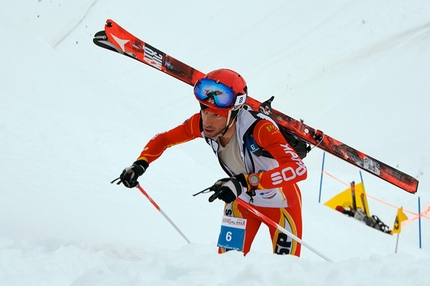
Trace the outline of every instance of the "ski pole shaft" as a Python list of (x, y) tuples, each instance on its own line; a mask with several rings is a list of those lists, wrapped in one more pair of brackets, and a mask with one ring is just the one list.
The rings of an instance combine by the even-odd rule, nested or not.
[(140, 190), (142, 194), (146, 196), (147, 198), (151, 203), (164, 217), (176, 230), (186, 241), (189, 245), (191, 243), (189, 240), (182, 232), (174, 223), (164, 212), (159, 206), (148, 194), (139, 184), (136, 187)]
[(236, 200), (239, 205), (241, 205), (257, 216), (264, 220), (267, 224), (277, 229), (282, 232), (291, 237), (299, 243), (325, 260), (329, 262), (333, 262), (331, 259), (321, 253), (298, 237), (293, 234), (266, 216), (261, 213), (250, 205), (246, 203), (246, 202), (239, 198)]

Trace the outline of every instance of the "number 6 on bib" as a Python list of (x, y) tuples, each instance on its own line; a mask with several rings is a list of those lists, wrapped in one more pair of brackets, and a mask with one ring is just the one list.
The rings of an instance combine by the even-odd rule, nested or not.
[(223, 216), (220, 233), (217, 246), (229, 250), (237, 250), (241, 251), (243, 248), (244, 239), (245, 235), (246, 219), (238, 218)]

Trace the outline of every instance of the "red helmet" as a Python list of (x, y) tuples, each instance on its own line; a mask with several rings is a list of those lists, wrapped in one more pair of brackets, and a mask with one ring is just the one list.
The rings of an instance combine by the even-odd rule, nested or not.
[(197, 81), (194, 87), (194, 94), (199, 102), (203, 105), (215, 109), (221, 109), (225, 111), (235, 111), (241, 108), (245, 103), (247, 96), (247, 86), (246, 82), (240, 74), (228, 69), (218, 69), (208, 73), (205, 77)]

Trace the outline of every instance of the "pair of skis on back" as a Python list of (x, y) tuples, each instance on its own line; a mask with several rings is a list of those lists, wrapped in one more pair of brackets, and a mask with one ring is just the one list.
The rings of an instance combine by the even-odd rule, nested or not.
[[(273, 97), (267, 101), (262, 103), (248, 95), (246, 103), (254, 110), (265, 113), (275, 120), (278, 124), (283, 126), (293, 134), (310, 144), (319, 148), (392, 184), (410, 193), (416, 193), (418, 186), (418, 180), (409, 175), (398, 170), (325, 134), (321, 131), (313, 128), (275, 109), (271, 108), (271, 103)], [(205, 74), (161, 51), (136, 37), (124, 29), (112, 20), (107, 19), (104, 30), (96, 33), (93, 40), (96, 45), (101, 47), (127, 56), (154, 68), (193, 86), (198, 79), (202, 78)]]

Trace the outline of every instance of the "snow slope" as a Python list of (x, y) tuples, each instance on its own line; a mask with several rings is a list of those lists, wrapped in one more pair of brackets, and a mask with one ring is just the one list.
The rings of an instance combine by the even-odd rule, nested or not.
[[(211, 3), (196, 1), (114, 1), (110, 0), (54, 1), (0, 1), (1, 37), (0, 82), (0, 285), (221, 285), (235, 283), (239, 285), (332, 285), (342, 283), (357, 285), (424, 285), (430, 282), (428, 267), (430, 260), (429, 213), (422, 220), (422, 248), (419, 248), (417, 202), (419, 195), (423, 213), (430, 207), (429, 152), (425, 145), (430, 138), (428, 128), (430, 40), (430, 3), (424, 0), (404, 1), (288, 1), (218, 1)], [(403, 225), (398, 253), (394, 254), (396, 238), (366, 227), (325, 207), (322, 203), (348, 187), (344, 184), (361, 179), (357, 169), (329, 155), (325, 158), (325, 171), (337, 179), (324, 175), (321, 199), (318, 203), (323, 152), (315, 148), (305, 160), (309, 170), (308, 180), (300, 184), (304, 201), (304, 241), (335, 261), (327, 262), (305, 248), (301, 258), (271, 255), (266, 227), (261, 228), (250, 254), (245, 258), (238, 253), (216, 255), (216, 244), (220, 227), (222, 202), (208, 203), (205, 196), (191, 196), (224, 176), (209, 148), (200, 140), (171, 148), (143, 176), (140, 183), (192, 242), (188, 245), (139, 191), (108, 184), (127, 166), (133, 162), (146, 142), (155, 134), (175, 126), (199, 109), (189, 86), (134, 61), (97, 47), (92, 42), (93, 35), (102, 28), (108, 17), (152, 45), (203, 71), (226, 67), (236, 70), (246, 78), (252, 96), (262, 101), (275, 94), (274, 107), (350, 145), (419, 179), (420, 185), (417, 195), (411, 195), (367, 173), (363, 173), (371, 212), (391, 227), (398, 207), (403, 206), (410, 220)]]

